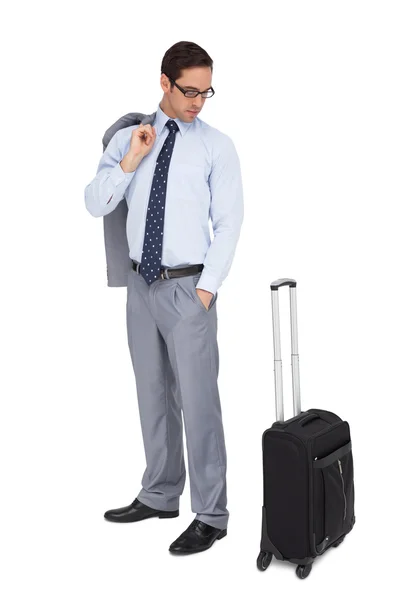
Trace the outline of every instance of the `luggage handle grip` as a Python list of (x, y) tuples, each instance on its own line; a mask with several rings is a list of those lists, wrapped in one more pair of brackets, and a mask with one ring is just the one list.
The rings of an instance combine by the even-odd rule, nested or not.
[(299, 425), (303, 427), (307, 424), (306, 423), (310, 422), (316, 419), (319, 419), (320, 417), (319, 415), (315, 413), (310, 413), (312, 414), (308, 414), (299, 421)]
[(298, 286), (296, 280), (287, 278), (283, 278), (273, 281), (270, 286), (272, 291), (273, 290), (278, 290), (280, 287), (288, 285), (290, 287), (294, 287)]

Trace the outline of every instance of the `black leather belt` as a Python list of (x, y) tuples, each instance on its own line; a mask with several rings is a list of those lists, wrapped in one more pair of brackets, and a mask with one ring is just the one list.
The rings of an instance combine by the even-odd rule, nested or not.
[[(193, 275), (202, 271), (205, 265), (201, 264), (195, 264), (184, 267), (177, 268), (167, 267), (161, 267), (160, 272), (160, 279), (167, 279), (185, 276)], [(140, 264), (132, 260), (132, 267), (136, 272), (140, 274)]]

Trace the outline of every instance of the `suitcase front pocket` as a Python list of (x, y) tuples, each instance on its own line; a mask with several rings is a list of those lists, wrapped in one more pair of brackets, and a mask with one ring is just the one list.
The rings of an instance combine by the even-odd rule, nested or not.
[(353, 487), (353, 467), (351, 449), (351, 441), (325, 457), (319, 459), (316, 457), (313, 462), (314, 472), (314, 484), (315, 494), (314, 509), (315, 513), (314, 530), (316, 538), (316, 551), (320, 553), (346, 531), (353, 515), (354, 494)]

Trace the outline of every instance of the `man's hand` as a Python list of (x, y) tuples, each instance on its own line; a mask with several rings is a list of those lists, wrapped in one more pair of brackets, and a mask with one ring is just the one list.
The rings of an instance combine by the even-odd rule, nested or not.
[(140, 155), (142, 158), (148, 154), (151, 150), (154, 144), (156, 137), (156, 132), (154, 127), (149, 124), (146, 125), (140, 124), (138, 128), (132, 130), (129, 152), (134, 156)]
[(149, 124), (145, 125), (140, 124), (138, 128), (132, 130), (129, 150), (120, 163), (122, 170), (129, 173), (135, 171), (144, 157), (150, 152), (153, 147), (156, 137), (156, 132), (154, 127)]
[(214, 294), (206, 290), (204, 290), (200, 288), (196, 288), (196, 292), (207, 310), (208, 310), (210, 304)]

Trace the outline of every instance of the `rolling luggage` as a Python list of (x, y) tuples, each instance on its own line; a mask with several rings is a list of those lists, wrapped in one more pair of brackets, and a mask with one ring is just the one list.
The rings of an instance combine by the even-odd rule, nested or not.
[[(274, 557), (297, 564), (296, 575), (303, 580), (309, 575), (314, 559), (332, 546), (337, 547), (351, 530), (355, 522), (354, 501), (353, 459), (349, 424), (334, 413), (319, 409), (301, 410), (297, 329), (296, 280), (291, 279), (279, 279), (271, 283), (273, 325), (276, 422), (262, 434), (263, 466), (263, 485), (262, 530), (257, 567), (264, 572)], [(293, 408), (294, 417), (284, 421), (282, 382), (282, 365), (281, 354), (278, 293), (281, 286), (289, 286), (290, 299)]]

